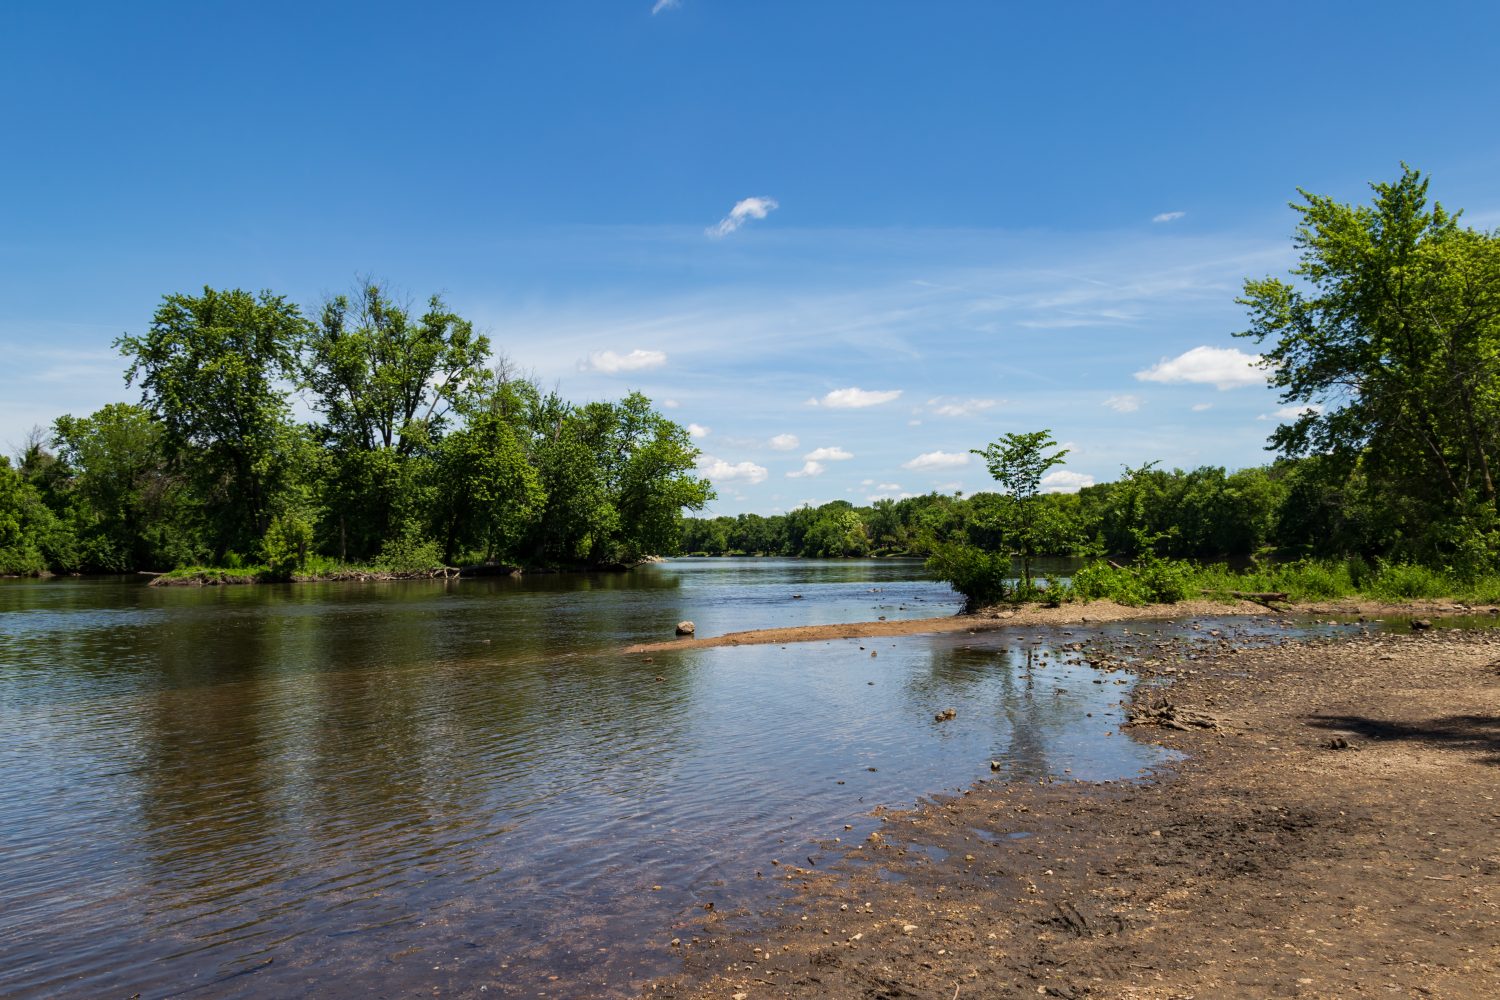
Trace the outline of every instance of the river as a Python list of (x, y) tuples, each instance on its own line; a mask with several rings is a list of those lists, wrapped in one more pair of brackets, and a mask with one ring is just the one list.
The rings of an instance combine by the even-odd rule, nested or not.
[(970, 784), (998, 762), (1005, 777), (1123, 778), (1159, 763), (1159, 752), (1114, 735), (1127, 685), (1093, 683), (1098, 672), (1045, 655), (1056, 638), (1001, 633), (711, 649), (626, 657), (628, 643), (669, 637), (679, 619), (693, 619), (701, 636), (748, 628), (953, 614), (960, 602), (947, 586), (924, 579), (920, 562), (682, 559), (623, 574), (222, 588), (149, 588), (134, 580), (0, 581), (0, 995), (9, 996), (509, 996), (626, 995), (675, 966), (669, 938), (707, 903), (733, 910), (772, 892), (770, 858), (823, 859), (820, 841), (868, 833), (871, 809)]

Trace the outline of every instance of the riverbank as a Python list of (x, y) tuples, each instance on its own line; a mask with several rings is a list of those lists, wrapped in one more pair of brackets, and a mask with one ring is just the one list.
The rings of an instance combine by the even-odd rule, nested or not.
[[(1463, 1000), (1500, 994), (1500, 844), (1500, 630), (1455, 631), (1437, 629), (1261, 647), (1223, 640), (1208, 654), (1132, 636), (1084, 643), (1076, 654), (1099, 666), (1131, 661), (1143, 678), (1129, 707), (1139, 722), (1128, 735), (1186, 752), (1187, 758), (1146, 782), (1104, 785), (982, 782), (967, 792), (882, 816), (883, 829), (859, 845), (824, 845), (844, 859), (830, 868), (777, 867), (795, 894), (772, 912), (738, 920), (711, 913), (673, 930), (684, 957), (684, 975), (653, 985), (654, 997), (1126, 997), (1130, 998), (1432, 996)], [(1320, 613), (1432, 615), (1441, 604), (1361, 606), (1339, 602)], [(1096, 622), (1102, 608), (1075, 609)]]
[[(1186, 601), (1168, 605), (1129, 606), (1105, 600), (1064, 604), (1055, 608), (1034, 604), (1018, 606), (1001, 605), (974, 613), (932, 618), (870, 621), (748, 630), (703, 637), (693, 636), (631, 645), (624, 651), (629, 654), (735, 646), (986, 631), (1020, 627), (1049, 627), (1134, 620), (1268, 614), (1267, 606), (1257, 602), (1227, 599)], [(1395, 603), (1363, 598), (1288, 605), (1288, 614), (1333, 615), (1370, 618), (1476, 614), (1489, 611), (1444, 600), (1425, 600)]]

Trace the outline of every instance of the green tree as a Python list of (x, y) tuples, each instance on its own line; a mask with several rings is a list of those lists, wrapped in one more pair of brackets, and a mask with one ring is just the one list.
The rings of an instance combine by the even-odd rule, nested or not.
[(86, 417), (62, 416), (53, 424), (59, 459), (69, 469), (68, 508), (79, 536), (81, 562), (89, 569), (119, 573), (140, 568), (163, 568), (201, 558), (197, 528), (180, 480), (168, 471), (162, 440), (163, 428), (143, 407), (115, 402)]
[(434, 534), (442, 544), (446, 562), (457, 563), (462, 552), (473, 552), (485, 561), (510, 557), (543, 509), (546, 497), (536, 471), (531, 466), (513, 430), (496, 411), (477, 413), (463, 428), (445, 437), (437, 449), (438, 488), (435, 492)]
[(1250, 328), (1240, 334), (1270, 345), (1265, 355), (1267, 371), (1286, 403), (1306, 407), (1298, 419), (1275, 430), (1271, 444), (1287, 456), (1322, 455), (1347, 476), (1359, 475), (1402, 516), (1392, 532), (1403, 556), (1448, 559), (1468, 549), (1463, 540), (1493, 535), (1497, 520), (1496, 462), (1500, 447), (1500, 235), (1459, 226), (1458, 215), (1427, 199), (1428, 181), (1417, 171), (1405, 167), (1396, 182), (1373, 184), (1374, 203), (1355, 207), (1303, 191), (1294, 241), (1300, 256), (1291, 282), (1272, 277), (1247, 281), (1241, 301), (1250, 311)]
[(1033, 590), (1031, 567), (1036, 557), (1047, 549), (1057, 547), (1060, 526), (1049, 515), (1049, 509), (1042, 501), (1041, 482), (1048, 470), (1063, 463), (1068, 449), (1047, 453), (1057, 445), (1048, 430), (1021, 434), (1010, 433), (982, 450), (970, 450), (984, 459), (991, 475), (1001, 485), (1005, 514), (1004, 533), (1010, 553), (1021, 558), (1023, 593), (1029, 595)]
[[(299, 383), (324, 421), (320, 431), (332, 457), (329, 474), (322, 487), (322, 503), (327, 513), (326, 534), (341, 558), (369, 558), (397, 535), (422, 530), (432, 511), (421, 502), (438, 471), (429, 459), (450, 426), (464, 414), (477, 412), (491, 379), (485, 367), (490, 343), (435, 295), (428, 300), (426, 311), (417, 317), (378, 283), (366, 281), (350, 296), (338, 296), (325, 303), (317, 326), (309, 326), (299, 361)], [(459, 526), (450, 516), (445, 531)]]
[(241, 290), (219, 291), (206, 287), (201, 296), (171, 295), (164, 298), (145, 336), (121, 336), (115, 344), (130, 360), (126, 383), (141, 385), (143, 405), (162, 426), (165, 455), (188, 476), (207, 520), (214, 557), (222, 559), (228, 551), (249, 552), (257, 550), (291, 470), (287, 458), (289, 419), (285, 381), (294, 375), (296, 352), (309, 326), (295, 305), (267, 291), (257, 296)]
[(56, 551), (62, 529), (38, 490), (16, 469), (12, 467), (8, 457), (0, 456), (0, 575), (36, 575), (55, 565)]
[(352, 297), (338, 296), (325, 303), (319, 324), (309, 329), (300, 368), (301, 383), (311, 394), (313, 408), (324, 414), (328, 433), (345, 447), (365, 450), (390, 449), (407, 456), (426, 442), (438, 439), (451, 414), (471, 404), (486, 384), (489, 341), (474, 331), (472, 324), (447, 308), (439, 296), (430, 297), (425, 313), (415, 318), (380, 285), (366, 280)]

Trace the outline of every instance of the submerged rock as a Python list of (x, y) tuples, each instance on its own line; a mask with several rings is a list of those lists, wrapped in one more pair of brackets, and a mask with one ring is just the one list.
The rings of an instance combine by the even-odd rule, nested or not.
[(680, 636), (689, 636), (695, 634), (695, 624), (691, 621), (680, 621), (676, 627), (676, 634)]

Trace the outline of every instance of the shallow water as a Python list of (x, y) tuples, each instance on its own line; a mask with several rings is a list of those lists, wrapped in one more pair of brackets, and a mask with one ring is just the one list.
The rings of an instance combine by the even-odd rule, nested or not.
[(1060, 635), (998, 633), (713, 649), (624, 657), (625, 644), (669, 635), (677, 620), (692, 618), (703, 635), (747, 628), (951, 614), (959, 603), (946, 586), (922, 579), (920, 563), (685, 559), (623, 575), (209, 589), (147, 588), (134, 581), (0, 581), (0, 884), (0, 995), (326, 996), (484, 991), (501, 997), (625, 993), (675, 963), (666, 941), (704, 902), (732, 908), (769, 891), (770, 858), (819, 859), (817, 842), (867, 831), (870, 809), (969, 784), (999, 760), (1002, 777), (1130, 778), (1165, 758), (1117, 734), (1130, 678), (1063, 661)]

